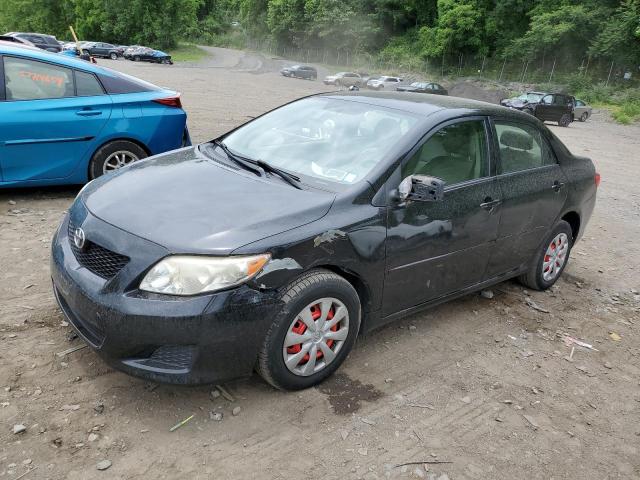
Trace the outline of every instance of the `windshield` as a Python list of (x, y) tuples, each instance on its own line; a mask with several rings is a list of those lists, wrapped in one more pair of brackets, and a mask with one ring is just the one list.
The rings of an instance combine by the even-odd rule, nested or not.
[(520, 100), (530, 102), (539, 102), (542, 97), (544, 96), (543, 94), (533, 93), (525, 93), (516, 98)]
[(362, 179), (378, 164), (397, 142), (414, 127), (419, 119), (409, 113), (357, 102), (320, 97), (314, 97), (298, 101), (271, 112), (240, 128), (224, 138), (224, 142), (232, 152), (249, 159), (265, 161), (278, 168), (323, 180), (352, 184)]

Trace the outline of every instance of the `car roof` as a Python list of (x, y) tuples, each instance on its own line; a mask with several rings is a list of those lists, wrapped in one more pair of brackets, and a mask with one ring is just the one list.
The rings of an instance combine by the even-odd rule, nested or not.
[(10, 41), (0, 40), (0, 52), (1, 54), (6, 47), (10, 47), (17, 50), (21, 50), (25, 49), (37, 52), (41, 52), (44, 51), (30, 44), (12, 42)]
[(43, 37), (55, 38), (55, 36), (48, 34), (39, 33), (35, 32), (10, 32), (5, 35), (15, 36), (16, 35), (35, 35)]
[(516, 116), (527, 119), (531, 119), (531, 116), (521, 112), (485, 102), (451, 96), (427, 95), (420, 93), (402, 92), (404, 93), (393, 92), (345, 91), (321, 94), (319, 96), (363, 103), (400, 110), (423, 116), (428, 116), (444, 110), (456, 111), (460, 113), (474, 113), (479, 115)]
[(111, 77), (124, 77), (121, 73), (106, 67), (96, 65), (83, 60), (59, 53), (54, 53), (26, 45), (22, 45), (9, 42), (0, 41), (0, 55), (13, 55), (40, 61), (55, 63), (59, 65), (94, 73), (105, 75)]

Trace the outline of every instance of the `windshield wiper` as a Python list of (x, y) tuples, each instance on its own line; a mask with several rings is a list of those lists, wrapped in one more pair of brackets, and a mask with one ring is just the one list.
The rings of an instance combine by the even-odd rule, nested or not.
[(267, 162), (263, 160), (255, 160), (255, 164), (262, 168), (263, 170), (277, 175), (281, 177), (284, 181), (288, 183), (292, 186), (298, 189), (302, 190), (302, 188), (299, 184), (300, 178), (283, 170), (273, 166)]
[(264, 170), (255, 166), (256, 164), (254, 161), (241, 157), (233, 153), (222, 141), (218, 140), (214, 140), (214, 144), (222, 149), (227, 156), (227, 157), (243, 167), (259, 176), (263, 176)]

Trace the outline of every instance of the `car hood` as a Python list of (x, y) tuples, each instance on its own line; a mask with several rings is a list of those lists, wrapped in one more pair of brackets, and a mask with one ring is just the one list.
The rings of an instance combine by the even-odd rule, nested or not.
[(250, 243), (312, 222), (324, 216), (332, 205), (335, 194), (317, 190), (298, 190), (274, 177), (263, 178), (244, 170), (236, 170), (206, 157), (193, 146), (141, 161), (119, 171), (98, 178), (85, 187), (80, 196), (89, 211), (95, 216), (121, 229), (165, 247), (173, 253), (204, 253), (223, 255)]

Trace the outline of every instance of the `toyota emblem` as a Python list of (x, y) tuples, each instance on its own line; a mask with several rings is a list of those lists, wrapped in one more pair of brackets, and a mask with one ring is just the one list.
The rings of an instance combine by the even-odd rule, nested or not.
[(73, 241), (76, 247), (81, 250), (84, 248), (85, 244), (85, 234), (82, 228), (76, 228), (74, 232)]

